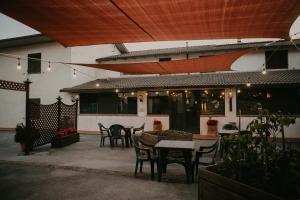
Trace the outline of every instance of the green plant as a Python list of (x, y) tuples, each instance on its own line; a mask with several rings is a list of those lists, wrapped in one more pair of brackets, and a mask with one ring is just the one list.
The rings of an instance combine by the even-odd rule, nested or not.
[[(286, 144), (284, 132), (284, 128), (295, 122), (295, 118), (282, 115), (281, 113), (271, 113), (266, 110), (262, 110), (256, 119), (255, 119), (248, 125), (248, 129), (256, 136), (248, 135), (234, 135), (226, 137), (223, 137), (221, 144), (225, 149), (225, 155), (222, 163), (220, 163), (212, 170), (214, 171), (228, 177), (283, 197), (294, 198), (300, 196), (300, 152), (292, 148), (292, 146)], [(281, 143), (276, 141), (276, 137), (281, 134)]]
[(17, 124), (15, 131), (16, 130), (15, 136), (14, 138), (15, 142), (20, 143), (22, 143), (26, 145), (25, 151), (25, 155), (26, 153), (27, 155), (32, 148), (34, 141), (38, 139), (40, 136), (40, 135), (37, 129), (33, 127), (28, 128), (22, 123)]

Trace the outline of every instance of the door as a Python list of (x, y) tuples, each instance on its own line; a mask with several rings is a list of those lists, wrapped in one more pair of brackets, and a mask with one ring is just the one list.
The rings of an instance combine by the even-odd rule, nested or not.
[(190, 92), (178, 91), (176, 92), (172, 92), (170, 96), (169, 95), (170, 115), (170, 129), (177, 130), (181, 130), (194, 133), (199, 133), (200, 129), (199, 108), (198, 102), (199, 104), (200, 93), (194, 92)]

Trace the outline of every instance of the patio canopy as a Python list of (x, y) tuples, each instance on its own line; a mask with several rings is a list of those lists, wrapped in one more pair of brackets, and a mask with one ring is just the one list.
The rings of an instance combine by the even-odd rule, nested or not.
[(91, 45), (95, 44), (152, 41), (175, 40), (211, 39), (236, 38), (288, 38), (290, 27), (300, 13), (300, 5), (299, 0), (215, 0), (161, 0), (157, 1), (141, 0), (53, 0), (49, 1), (33, 0), (28, 1), (18, 0), (2, 0), (0, 3), (0, 12), (5, 14), (37, 30), (66, 46)]
[(121, 72), (129, 74), (167, 74), (184, 73), (207, 72), (222, 71), (226, 71), (230, 70), (231, 64), (241, 56), (254, 49), (250, 48), (245, 50), (227, 53), (224, 53), (219, 55), (207, 56), (198, 58), (182, 60), (167, 61), (159, 62), (136, 63), (122, 64), (76, 64), (79, 65), (109, 70)]

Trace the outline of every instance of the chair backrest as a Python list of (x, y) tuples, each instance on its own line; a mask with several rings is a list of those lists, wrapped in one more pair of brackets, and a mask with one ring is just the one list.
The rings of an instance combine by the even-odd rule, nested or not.
[(142, 130), (144, 130), (145, 124), (144, 122), (140, 128)]
[(109, 135), (109, 129), (105, 127), (104, 126), (103, 124), (99, 122), (98, 124), (101, 136), (102, 134), (103, 136), (104, 132), (105, 130)]
[(122, 125), (116, 124), (112, 125), (109, 127), (109, 129), (111, 136), (117, 138), (122, 136), (122, 131), (126, 132), (125, 131), (125, 129)]
[[(215, 163), (215, 160), (219, 151), (220, 147), (221, 136), (218, 136), (218, 138), (215, 143), (211, 146), (209, 147), (205, 147), (206, 152), (208, 153), (212, 153), (212, 164)], [(200, 150), (201, 152), (201, 148), (200, 146)]]
[(142, 154), (141, 153), (141, 152), (139, 148), (141, 147), (140, 142), (138, 136), (134, 135), (132, 135), (132, 139), (135, 149), (136, 154), (137, 156)]

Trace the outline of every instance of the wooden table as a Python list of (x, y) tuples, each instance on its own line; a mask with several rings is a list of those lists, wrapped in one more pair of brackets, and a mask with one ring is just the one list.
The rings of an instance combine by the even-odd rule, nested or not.
[[(193, 180), (193, 173), (194, 175), (192, 168), (192, 154), (195, 148), (195, 142), (193, 141), (188, 141), (168, 140), (160, 140), (155, 146), (155, 147), (158, 151), (159, 160), (158, 163), (158, 181), (160, 182), (161, 180), (162, 172), (166, 165), (170, 163), (178, 163), (184, 166), (185, 168), (186, 173), (187, 183), (191, 183)], [(168, 154), (171, 151), (177, 151), (182, 152), (182, 159), (170, 159), (169, 161)]]

